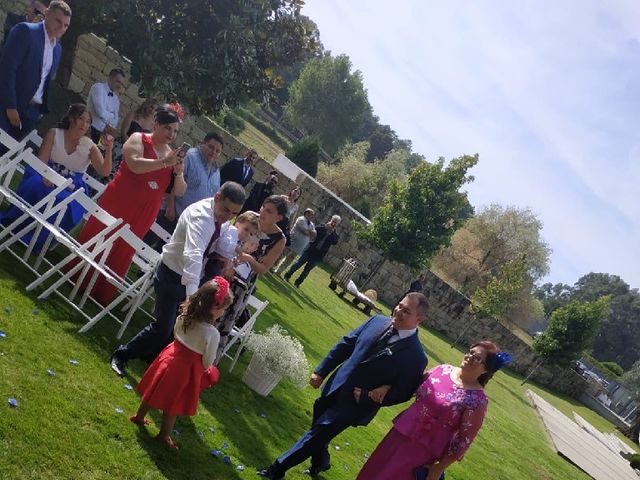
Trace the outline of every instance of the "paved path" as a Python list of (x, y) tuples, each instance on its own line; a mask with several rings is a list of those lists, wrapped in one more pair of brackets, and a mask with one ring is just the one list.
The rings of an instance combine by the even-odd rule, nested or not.
[(579, 425), (563, 414), (541, 397), (529, 390), (528, 394), (541, 418), (557, 452), (576, 465), (596, 480), (639, 480), (640, 478), (630, 466), (629, 462), (613, 451), (611, 446), (607, 443), (603, 443), (604, 436), (581, 417)]

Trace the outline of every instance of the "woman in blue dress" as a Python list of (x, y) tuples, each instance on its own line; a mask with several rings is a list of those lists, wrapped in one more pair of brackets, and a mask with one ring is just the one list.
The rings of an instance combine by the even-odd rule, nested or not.
[[(76, 103), (70, 106), (66, 114), (56, 128), (50, 129), (44, 137), (37, 157), (61, 175), (74, 181), (71, 189), (60, 192), (56, 198), (58, 202), (66, 198), (77, 188), (82, 188), (88, 192), (83, 176), (89, 164), (101, 175), (107, 175), (111, 172), (112, 158), (113, 138), (109, 137), (101, 140), (105, 150), (104, 156), (90, 138), (86, 136), (91, 124), (91, 116), (85, 104)], [(15, 192), (30, 204), (34, 205), (50, 193), (55, 187), (29, 166), (27, 167), (21, 182)], [(74, 201), (67, 206), (60, 227), (66, 231), (73, 229), (82, 219), (85, 211), (81, 205)], [(17, 207), (13, 206), (6, 211), (0, 214), (0, 219), (5, 227), (17, 219), (22, 213)], [(48, 234), (43, 231), (36, 242), (34, 250), (40, 251)], [(33, 237), (30, 233), (21, 238), (25, 243), (29, 243)], [(24, 228), (24, 222), (15, 229)]]

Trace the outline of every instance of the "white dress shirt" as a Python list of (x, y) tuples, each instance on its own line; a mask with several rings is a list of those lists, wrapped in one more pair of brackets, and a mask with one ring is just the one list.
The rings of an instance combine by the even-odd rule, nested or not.
[(396, 331), (398, 332), (391, 336), (389, 340), (388, 339), (388, 344), (391, 344), (404, 339), (416, 333), (417, 329), (418, 328), (414, 328), (412, 329), (402, 330), (398, 330)]
[(87, 107), (92, 116), (92, 126), (97, 130), (102, 132), (108, 124), (114, 128), (118, 125), (119, 119), (119, 108), (120, 104), (118, 95), (112, 91), (107, 83), (95, 83), (91, 88), (87, 100)]
[(42, 63), (41, 78), (40, 83), (36, 92), (32, 99), (34, 103), (42, 104), (43, 102), (44, 89), (47, 78), (51, 70), (53, 61), (53, 51), (57, 41), (55, 38), (51, 40), (47, 32), (46, 27), (43, 27), (44, 35), (44, 46)]
[[(181, 284), (185, 286), (187, 298), (197, 291), (202, 273), (203, 260), (206, 249), (215, 231), (214, 204), (214, 198), (208, 198), (192, 204), (186, 208), (179, 218), (174, 232), (169, 242), (163, 246), (162, 260), (165, 265), (175, 272), (181, 275)], [(220, 228), (227, 228), (224, 224)]]
[(220, 338), (220, 334), (217, 328), (210, 324), (199, 321), (192, 323), (191, 327), (184, 332), (182, 317), (180, 316), (175, 323), (174, 334), (175, 339), (191, 350), (202, 355), (202, 364), (205, 369), (209, 368), (215, 360)]

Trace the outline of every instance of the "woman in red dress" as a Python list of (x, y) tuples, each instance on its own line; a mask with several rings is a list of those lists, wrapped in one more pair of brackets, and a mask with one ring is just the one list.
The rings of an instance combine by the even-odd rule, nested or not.
[[(99, 206), (116, 218), (122, 218), (125, 224), (129, 224), (132, 232), (141, 239), (147, 234), (156, 218), (161, 207), (163, 197), (174, 177), (174, 193), (180, 197), (186, 189), (183, 173), (183, 158), (185, 153), (182, 149), (172, 150), (169, 144), (175, 140), (179, 127), (182, 111), (178, 104), (161, 106), (156, 110), (154, 127), (151, 134), (139, 133), (132, 134), (123, 147), (123, 161), (113, 180), (109, 183), (99, 201)], [(106, 263), (113, 271), (122, 277), (126, 275), (135, 251), (119, 239), (113, 246)], [(92, 296), (105, 306), (116, 297), (116, 288), (102, 277), (99, 277), (92, 291)], [(99, 233), (105, 226), (92, 216), (82, 230), (78, 239), (80, 243), (85, 243)]]
[(182, 415), (192, 416), (196, 414), (200, 395), (203, 390), (217, 383), (219, 375), (217, 368), (212, 364), (216, 356), (220, 334), (213, 324), (231, 303), (233, 295), (229, 291), (229, 283), (223, 278), (218, 276), (202, 285), (199, 290), (182, 304), (174, 329), (174, 341), (166, 347), (148, 368), (137, 387), (142, 399), (137, 413), (129, 419), (134, 423), (141, 426), (147, 425), (146, 415), (152, 408), (162, 410), (163, 414), (161, 427), (156, 439), (173, 448), (178, 448), (170, 436), (177, 416)]

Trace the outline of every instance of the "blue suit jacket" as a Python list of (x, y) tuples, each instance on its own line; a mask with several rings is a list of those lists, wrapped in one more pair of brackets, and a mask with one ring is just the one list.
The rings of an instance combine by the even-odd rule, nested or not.
[[(334, 407), (336, 414), (348, 416), (352, 425), (366, 425), (374, 418), (380, 406), (369, 399), (366, 392), (382, 385), (391, 385), (381, 406), (389, 406), (404, 402), (410, 399), (420, 385), (428, 359), (419, 341), (417, 333), (392, 344), (371, 359), (369, 351), (371, 347), (391, 323), (391, 319), (381, 315), (375, 315), (362, 325), (341, 339), (327, 355), (314, 372), (325, 378), (333, 371), (332, 375), (326, 382), (322, 391), (322, 396), (337, 395), (339, 399)], [(353, 397), (353, 387), (359, 387), (366, 391), (357, 404)]]
[[(44, 22), (34, 24), (26, 23), (20, 23), (13, 27), (2, 50), (2, 57), (0, 61), (0, 111), (12, 108), (17, 109), (20, 114), (25, 111), (36, 92), (40, 83), (44, 48)], [(47, 113), (47, 96), (49, 84), (59, 66), (62, 49), (58, 41), (55, 46), (53, 52), (53, 60), (51, 69), (45, 83), (41, 113)]]

